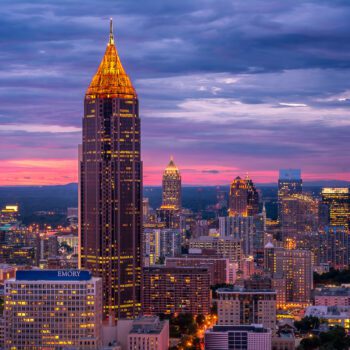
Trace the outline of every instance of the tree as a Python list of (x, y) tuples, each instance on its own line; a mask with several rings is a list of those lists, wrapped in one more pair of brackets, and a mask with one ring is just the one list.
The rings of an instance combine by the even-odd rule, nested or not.
[(347, 335), (344, 328), (339, 326), (336, 326), (329, 331), (324, 333), (320, 333), (321, 349), (324, 350), (329, 349), (340, 350), (344, 350), (349, 348), (350, 343), (350, 339)]
[(301, 341), (298, 350), (312, 350), (316, 349), (325, 350), (345, 350), (349, 349), (350, 343), (350, 337), (346, 333), (344, 327), (336, 326), (327, 332), (323, 332), (318, 336), (310, 334)]
[(294, 324), (294, 325), (298, 331), (299, 331), (303, 334), (307, 333), (314, 329), (316, 329), (319, 327), (320, 323), (320, 322), (319, 318), (311, 316), (307, 316), (305, 317), (299, 321), (295, 321)]
[(321, 343), (319, 338), (316, 336), (310, 335), (310, 336), (301, 340), (300, 344), (297, 349), (300, 350), (311, 350), (318, 349)]

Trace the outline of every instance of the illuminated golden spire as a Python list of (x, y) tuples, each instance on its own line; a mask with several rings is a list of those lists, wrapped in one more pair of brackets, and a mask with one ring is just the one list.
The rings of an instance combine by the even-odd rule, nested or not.
[(133, 87), (131, 82), (122, 65), (114, 42), (113, 25), (112, 19), (110, 19), (110, 26), (109, 41), (103, 58), (86, 92), (86, 98), (136, 98), (137, 96), (135, 89)]
[(113, 20), (114, 19), (110, 18), (110, 30), (109, 41), (109, 45), (114, 45), (114, 41), (113, 26)]
[(171, 156), (170, 159), (170, 161), (168, 165), (165, 170), (165, 172), (177, 172), (179, 171), (177, 167), (174, 162), (173, 156)]

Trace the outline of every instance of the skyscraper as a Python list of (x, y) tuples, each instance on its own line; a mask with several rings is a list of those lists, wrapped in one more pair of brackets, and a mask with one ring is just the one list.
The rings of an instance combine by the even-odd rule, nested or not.
[(312, 255), (311, 251), (307, 250), (286, 249), (278, 247), (274, 247), (270, 242), (265, 247), (265, 268), (272, 273), (285, 278), (286, 282), (286, 299), (287, 303), (298, 303), (301, 305), (307, 305), (310, 301), (313, 284), (313, 273)]
[[(279, 218), (283, 235), (285, 238), (292, 237), (300, 241), (299, 244), (303, 240), (304, 236), (317, 231), (319, 202), (310, 195), (304, 194), (294, 194), (289, 196), (283, 196), (280, 200), (280, 218)], [(297, 245), (301, 247), (301, 244)]]
[(281, 204), (282, 198), (284, 198), (296, 194), (302, 194), (302, 188), (301, 169), (279, 169), (278, 190), (278, 217), (281, 221), (281, 211), (282, 209)]
[(349, 268), (350, 258), (350, 233), (345, 227), (329, 226), (319, 231), (318, 237), (319, 241), (319, 245), (317, 251), (318, 264), (327, 264), (335, 269), (339, 269), (340, 270)]
[(242, 241), (243, 251), (245, 255), (253, 255), (253, 243), (255, 232), (255, 224), (253, 216), (229, 216), (227, 217), (219, 217), (219, 228), (220, 236), (224, 238), (227, 237), (232, 237)]
[(82, 150), (80, 168), (80, 263), (82, 267), (91, 271), (94, 276), (102, 277), (104, 315), (112, 321), (117, 318), (129, 318), (137, 316), (141, 307), (141, 226), (142, 200), (142, 165), (140, 155), (140, 124), (137, 94), (121, 63), (115, 44), (111, 20), (109, 40), (103, 59), (86, 92), (84, 107)]
[(299, 194), (302, 193), (302, 187), (301, 170), (299, 169), (280, 169), (279, 171), (278, 190), (278, 195), (279, 197), (283, 196), (287, 196), (295, 194)]
[(233, 216), (237, 215), (246, 216), (248, 215), (248, 192), (247, 185), (246, 181), (242, 179), (239, 176), (235, 178), (230, 187), (229, 202), (229, 216)]
[(171, 157), (170, 161), (163, 174), (162, 185), (162, 207), (167, 208), (178, 210), (181, 209), (181, 175), (177, 167), (174, 162), (173, 157)]
[(252, 180), (247, 176), (245, 180), (247, 185), (247, 204), (248, 206), (247, 211), (247, 215), (249, 216), (253, 216), (258, 214), (259, 212), (259, 194)]
[(349, 229), (350, 213), (350, 189), (345, 187), (346, 188), (322, 188), (322, 202), (328, 206), (329, 214), (329, 220), (331, 226), (343, 226)]

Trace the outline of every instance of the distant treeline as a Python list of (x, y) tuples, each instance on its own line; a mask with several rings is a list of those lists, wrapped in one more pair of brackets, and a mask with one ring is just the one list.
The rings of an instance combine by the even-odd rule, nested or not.
[[(24, 223), (39, 222), (45, 222), (45, 217), (37, 218), (35, 213), (39, 211), (55, 211), (59, 215), (55, 218), (47, 218), (48, 222), (55, 224), (55, 221), (61, 225), (64, 220), (64, 213), (68, 207), (77, 207), (78, 199), (78, 185), (74, 183), (58, 186), (29, 186), (7, 187), (0, 187), (0, 207), (10, 204), (19, 204), (21, 217)], [(224, 191), (228, 201), (229, 186), (183, 186), (182, 193), (182, 199), (183, 207), (188, 208), (196, 212), (201, 212), (204, 218), (209, 217), (214, 213), (207, 211), (208, 206), (214, 206), (217, 202), (217, 191)], [(277, 186), (264, 186), (258, 185), (257, 187), (262, 195), (262, 199), (266, 202), (267, 216), (273, 219), (277, 218)], [(144, 197), (148, 197), (152, 208), (158, 208), (161, 204), (162, 190), (160, 186), (156, 187), (146, 187), (144, 189)], [(319, 194), (321, 187), (311, 187), (304, 186), (305, 192), (311, 192), (316, 195)]]
[(335, 284), (339, 285), (344, 283), (350, 283), (350, 270), (343, 270), (341, 271), (331, 268), (329, 272), (322, 274), (314, 273), (314, 283), (317, 284)]

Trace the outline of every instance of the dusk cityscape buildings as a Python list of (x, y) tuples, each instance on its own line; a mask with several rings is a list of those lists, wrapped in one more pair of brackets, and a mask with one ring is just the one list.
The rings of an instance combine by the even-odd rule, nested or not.
[[(101, 61), (86, 90), (83, 105), (73, 93), (69, 100), (61, 88), (56, 91), (57, 103), (45, 114), (48, 121), (58, 119), (55, 125), (11, 123), (0, 124), (0, 132), (6, 139), (8, 130), (36, 135), (34, 144), (44, 143), (50, 158), (47, 163), (60, 181), (44, 186), (46, 176), (42, 173), (40, 186), (0, 187), (0, 349), (11, 350), (276, 350), (349, 349), (350, 343), (350, 193), (347, 165), (336, 154), (327, 133), (316, 133), (326, 124), (340, 134), (339, 143), (348, 136), (346, 115), (334, 124), (340, 109), (345, 113), (348, 96), (348, 80), (336, 90), (319, 92), (305, 77), (302, 68), (275, 67), (272, 58), (267, 65), (262, 49), (249, 66), (225, 56), (225, 38), (217, 38), (216, 20), (225, 28), (226, 20), (211, 19), (214, 9), (191, 4), (183, 22), (206, 23), (201, 33), (212, 53), (210, 60), (202, 55), (193, 72), (191, 51), (197, 48), (188, 31), (185, 41), (179, 24), (177, 34), (154, 37), (153, 29), (162, 23), (164, 32), (177, 16), (161, 15), (162, 5), (148, 3), (149, 8), (129, 3), (126, 16), (122, 11), (117, 16), (121, 28), (119, 42), (125, 53), (125, 63), (133, 79), (133, 84), (122, 64), (117, 48), (111, 18), (107, 46)], [(105, 11), (102, 4), (96, 10), (75, 19), (70, 25), (75, 56), (69, 57), (72, 77), (66, 75), (65, 87), (71, 92), (76, 84), (83, 95), (84, 89), (77, 72), (89, 79), (100, 45), (96, 45), (99, 25), (94, 19)], [(39, 55), (51, 57), (52, 70), (38, 69), (31, 73), (41, 78), (32, 89), (45, 92), (48, 78), (54, 80), (61, 75), (52, 58), (64, 38), (53, 35), (49, 46), (39, 49), (41, 40), (31, 48)], [(82, 136), (74, 162), (78, 167), (78, 183), (64, 176), (56, 162), (65, 161), (65, 149), (77, 144)], [(71, 99), (83, 108), (82, 128), (59, 122), (57, 115), (70, 111)], [(262, 34), (292, 20), (284, 17), (265, 28), (263, 17), (258, 17)], [(6, 151), (25, 168), (30, 161), (41, 171), (34, 154), (22, 163), (16, 157), (17, 146)], [(87, 21), (94, 31), (92, 46), (83, 40), (87, 34), (75, 26), (77, 22), (85, 28)], [(66, 141), (58, 156), (51, 142), (57, 135)], [(239, 57), (246, 34), (231, 43)], [(245, 18), (253, 5), (242, 8), (238, 2), (235, 9)], [(228, 73), (210, 71), (222, 60)], [(279, 79), (279, 71), (288, 76), (289, 85)], [(258, 82), (263, 76), (263, 89), (251, 90)], [(28, 104), (28, 117), (35, 108), (34, 100)], [(172, 3), (172, 10), (181, 12), (181, 4)], [(16, 79), (26, 74), (19, 64)], [(297, 101), (310, 89), (309, 100)], [(183, 55), (187, 57), (185, 73), (181, 67)], [(233, 73), (225, 64), (235, 61)], [(277, 94), (275, 84), (283, 91), (282, 97)], [(334, 86), (342, 78), (338, 75), (332, 81)], [(286, 127), (291, 137), (279, 132)], [(21, 111), (21, 104), (8, 101)], [(6, 178), (21, 181), (11, 173)], [(152, 12), (144, 23), (144, 12)], [(35, 175), (25, 173), (26, 182)], [(209, 45), (212, 40), (219, 45), (214, 48)], [(172, 96), (167, 101), (161, 99), (167, 94)], [(315, 142), (322, 144), (322, 148), (313, 147)], [(325, 78), (317, 80), (317, 89)], [(147, 63), (152, 57), (152, 67)]]

